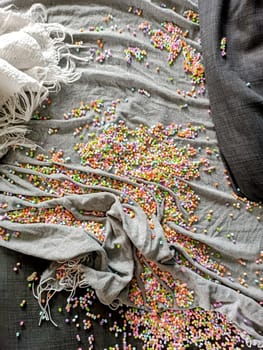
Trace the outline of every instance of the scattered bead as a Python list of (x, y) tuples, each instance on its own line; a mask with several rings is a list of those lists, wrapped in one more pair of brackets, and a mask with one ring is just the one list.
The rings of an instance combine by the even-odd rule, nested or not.
[(132, 6), (130, 6), (128, 10), (128, 12), (138, 16), (142, 16), (143, 14), (143, 9)]
[(226, 53), (227, 40), (226, 37), (224, 37), (221, 39), (220, 46), (221, 56), (225, 58), (227, 54)]
[(26, 306), (26, 301), (27, 300), (23, 299), (20, 304), (20, 307), (23, 308)]

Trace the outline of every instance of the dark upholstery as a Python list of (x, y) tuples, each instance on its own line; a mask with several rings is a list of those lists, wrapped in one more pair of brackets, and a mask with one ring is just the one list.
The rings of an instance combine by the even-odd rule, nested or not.
[[(208, 91), (211, 105), (211, 109), (220, 148), (224, 159), (232, 177), (236, 191), (246, 196), (250, 199), (259, 201), (263, 199), (263, 67), (262, 63), (263, 51), (263, 2), (256, 0), (199, 0), (200, 12), (201, 36)], [(226, 56), (221, 57), (220, 42), (223, 37), (227, 38)]]

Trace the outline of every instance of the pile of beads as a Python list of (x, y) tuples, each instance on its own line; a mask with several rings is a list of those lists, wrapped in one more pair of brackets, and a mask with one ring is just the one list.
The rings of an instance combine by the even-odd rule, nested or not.
[[(192, 90), (187, 92), (187, 95), (190, 96), (196, 97), (196, 93), (202, 96), (205, 92), (205, 80), (204, 67), (202, 63), (202, 58), (200, 53), (199, 53), (186, 42), (187, 31), (183, 31), (180, 27), (170, 22), (163, 22), (161, 25), (163, 29), (159, 29), (155, 30), (151, 28), (150, 24), (148, 22), (144, 22), (139, 25), (139, 29), (146, 35), (150, 36), (151, 44), (157, 49), (168, 52), (168, 62), (171, 67), (182, 52), (184, 58), (183, 65), (185, 72), (190, 75), (191, 81), (193, 86)], [(196, 92), (196, 87), (198, 89)]]
[(183, 15), (184, 15), (185, 18), (190, 21), (194, 23), (199, 24), (199, 14), (196, 12), (192, 10), (186, 10)]
[(132, 58), (134, 58), (138, 61), (140, 62), (144, 60), (144, 59), (147, 55), (147, 54), (146, 50), (141, 50), (140, 48), (136, 47), (128, 47), (128, 48), (124, 50), (126, 62), (130, 65), (132, 62)]

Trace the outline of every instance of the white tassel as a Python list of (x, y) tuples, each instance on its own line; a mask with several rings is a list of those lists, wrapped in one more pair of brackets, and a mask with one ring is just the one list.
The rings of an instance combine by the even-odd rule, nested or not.
[[(50, 277), (46, 279), (41, 281), (39, 285), (37, 287), (35, 293), (34, 283), (32, 286), (32, 291), (33, 295), (38, 301), (39, 306), (41, 310), (41, 312), (39, 322), (39, 326), (40, 326), (43, 320), (49, 321), (56, 327), (58, 326), (57, 325), (54, 321), (51, 314), (49, 302), (56, 293), (61, 291), (63, 289), (61, 288), (54, 289), (54, 285), (55, 279)], [(46, 294), (45, 297), (45, 304), (42, 303), (44, 293)]]
[[(41, 315), (39, 321), (40, 326), (43, 320), (50, 321), (54, 326), (58, 326), (57, 325), (52, 318), (49, 303), (53, 296), (58, 292), (64, 290), (70, 292), (70, 293), (67, 299), (69, 302), (75, 294), (77, 287), (89, 287), (88, 283), (84, 279), (84, 271), (82, 267), (82, 263), (88, 264), (89, 257), (85, 257), (63, 262), (58, 262), (53, 264), (47, 272), (48, 276), (45, 274), (41, 277), (39, 285), (35, 288), (32, 289), (34, 297), (37, 299), (41, 310)], [(42, 302), (43, 298), (45, 298), (45, 303)]]
[(38, 146), (32, 141), (28, 140), (25, 136), (29, 131), (26, 125), (31, 118), (34, 111), (41, 102), (46, 98), (48, 94), (48, 88), (44, 88), (37, 93), (29, 89), (25, 90), (22, 89), (19, 93), (16, 93), (7, 100), (0, 110), (0, 156), (5, 154), (10, 147), (15, 147), (19, 146), (26, 147), (35, 148)]

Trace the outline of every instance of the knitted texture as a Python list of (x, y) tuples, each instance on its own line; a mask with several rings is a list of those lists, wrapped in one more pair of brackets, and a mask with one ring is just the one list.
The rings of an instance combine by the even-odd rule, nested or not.
[[(66, 30), (61, 24), (45, 24), (46, 17), (45, 8), (39, 4), (34, 4), (28, 12), (22, 14), (14, 12), (10, 6), (0, 10), (1, 25), (0, 30), (0, 134), (0, 158), (8, 151), (9, 147), (26, 146), (31, 147), (35, 145), (31, 141), (26, 139), (27, 127), (27, 123), (31, 118), (33, 112), (36, 108), (47, 96), (50, 91), (59, 92), (61, 83), (69, 84), (79, 79), (80, 74), (75, 72), (75, 65), (70, 55), (69, 50), (65, 42), (66, 34)], [(66, 61), (62, 67), (59, 64), (62, 58)]]

